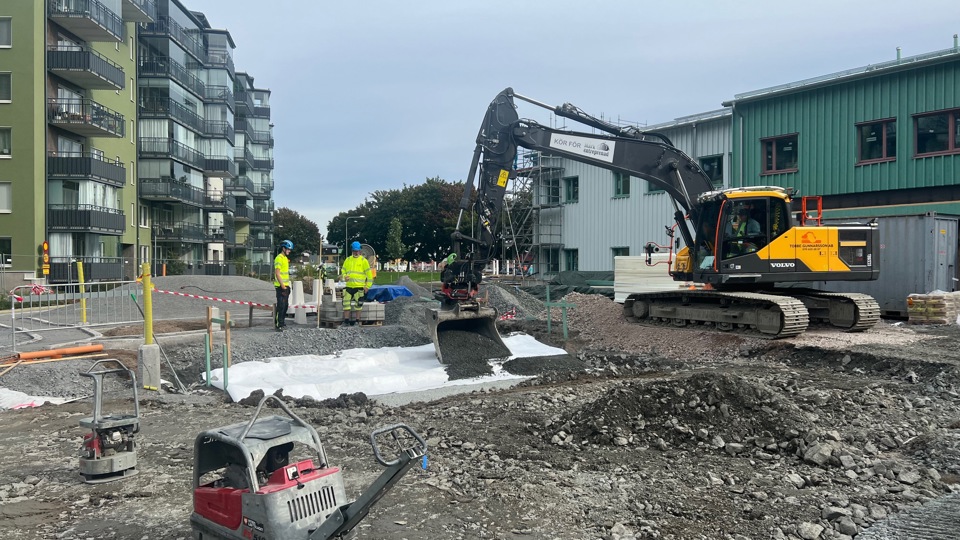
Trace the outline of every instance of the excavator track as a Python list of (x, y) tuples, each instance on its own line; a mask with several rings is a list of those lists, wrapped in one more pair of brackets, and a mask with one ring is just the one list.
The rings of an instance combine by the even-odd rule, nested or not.
[(766, 339), (779, 339), (799, 335), (805, 331), (809, 321), (807, 308), (801, 300), (788, 296), (749, 292), (723, 292), (696, 289), (664, 292), (630, 294), (624, 303), (624, 315), (629, 321), (640, 324), (654, 324), (659, 323), (682, 327), (694, 324), (714, 325), (718, 330), (749, 334)]
[(787, 295), (803, 302), (807, 309), (811, 323), (821, 322), (842, 329), (846, 332), (857, 332), (866, 330), (873, 327), (880, 320), (880, 307), (874, 298), (866, 294), (858, 293), (849, 293), (829, 292), (812, 289), (790, 289), (778, 289), (774, 294)]

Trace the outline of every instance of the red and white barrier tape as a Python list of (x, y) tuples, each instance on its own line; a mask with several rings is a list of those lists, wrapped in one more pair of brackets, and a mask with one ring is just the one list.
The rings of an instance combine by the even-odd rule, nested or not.
[[(273, 309), (275, 305), (245, 301), (226, 299), (213, 297), (202, 295), (197, 295), (186, 293), (156, 289), (153, 289), (153, 292), (191, 298), (229, 303), (241, 305), (248, 305), (256, 307), (260, 307)], [(316, 306), (312, 305), (296, 305), (294, 306), (289, 306), (289, 309), (303, 308), (316, 310)]]

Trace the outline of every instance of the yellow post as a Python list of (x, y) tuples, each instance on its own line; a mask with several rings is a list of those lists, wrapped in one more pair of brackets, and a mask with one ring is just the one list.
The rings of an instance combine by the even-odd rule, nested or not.
[(77, 260), (77, 264), (78, 276), (80, 287), (81, 324), (87, 324), (86, 307), (85, 294), (84, 277), (82, 261)]
[(153, 345), (153, 327), (152, 304), (152, 286), (150, 268), (150, 263), (143, 263), (142, 265), (144, 308), (144, 331), (145, 345)]

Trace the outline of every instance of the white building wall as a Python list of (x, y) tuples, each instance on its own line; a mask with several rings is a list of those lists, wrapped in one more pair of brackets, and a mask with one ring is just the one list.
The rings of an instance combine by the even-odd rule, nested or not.
[[(566, 159), (560, 158), (564, 171), (563, 177), (579, 176), (579, 202), (562, 204), (561, 251), (561, 271), (565, 268), (563, 250), (578, 249), (579, 271), (612, 271), (614, 267), (613, 247), (629, 247), (629, 255), (642, 255), (644, 245), (651, 241), (665, 246), (669, 241), (665, 228), (674, 224), (674, 207), (672, 199), (665, 192), (651, 191), (649, 183), (637, 177), (631, 177), (629, 197), (614, 197), (614, 173), (608, 170)], [(644, 129), (661, 133), (670, 138), (675, 146), (698, 162), (700, 157), (723, 155), (724, 185), (729, 185), (730, 171), (731, 134), (729, 112), (704, 114), (708, 118), (686, 117), (694, 120), (681, 120)], [(566, 191), (561, 180), (561, 200)], [(675, 238), (682, 248), (682, 238), (677, 234)], [(541, 215), (541, 231), (546, 226)]]

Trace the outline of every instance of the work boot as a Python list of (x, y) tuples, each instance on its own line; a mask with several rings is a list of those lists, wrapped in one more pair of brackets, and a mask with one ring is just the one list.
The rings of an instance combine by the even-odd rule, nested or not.
[(351, 321), (348, 319), (344, 319), (342, 323), (342, 326), (346, 327), (351, 325)]

